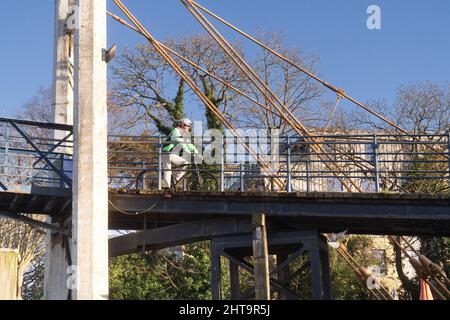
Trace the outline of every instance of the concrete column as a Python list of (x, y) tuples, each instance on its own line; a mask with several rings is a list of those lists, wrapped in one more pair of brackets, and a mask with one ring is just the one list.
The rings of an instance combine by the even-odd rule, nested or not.
[(79, 7), (79, 29), (75, 34), (75, 99), (74, 122), (75, 146), (74, 161), (73, 208), (73, 227), (72, 240), (74, 264), (76, 266), (74, 298), (78, 300), (108, 299), (108, 189), (107, 166), (107, 65), (103, 58), (103, 53), (106, 47), (106, 0), (76, 0)]
[[(70, 3), (73, 1), (65, 0), (55, 0), (55, 29), (54, 62), (53, 88), (54, 96), (54, 107), (52, 108), (53, 116), (53, 122), (63, 124), (73, 125), (73, 40), (73, 36), (68, 31), (66, 27), (67, 19), (69, 15)], [(64, 138), (66, 134), (60, 130), (54, 133), (54, 139), (60, 139)]]
[[(69, 14), (70, 5), (69, 0), (55, 0), (55, 23), (54, 56), (53, 85), (54, 100), (52, 109), (53, 115), (53, 122), (63, 124), (73, 125), (73, 43), (72, 36), (66, 31), (66, 21)], [(54, 300), (65, 300), (68, 296), (68, 290), (66, 282), (68, 265), (65, 248), (63, 246), (62, 236), (48, 231), (47, 238), (47, 242), (44, 293), (45, 299)], [(53, 139), (63, 139), (68, 133), (60, 131), (53, 131)], [(71, 153), (71, 149), (65, 150), (59, 147), (58, 152)], [(52, 223), (51, 217), (47, 222)]]
[(255, 288), (255, 296), (256, 300), (270, 300), (269, 268), (268, 253), (268, 247), (266, 227), (265, 216), (264, 214), (256, 214), (252, 216), (253, 230), (253, 252), (254, 266)]

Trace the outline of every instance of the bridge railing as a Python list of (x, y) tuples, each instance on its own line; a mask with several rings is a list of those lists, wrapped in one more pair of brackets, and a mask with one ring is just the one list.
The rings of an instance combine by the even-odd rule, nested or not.
[(73, 146), (71, 126), (59, 125), (39, 122), (0, 118), (0, 191), (5, 191), (28, 192), (34, 188), (70, 188), (72, 183), (72, 152)]
[[(224, 191), (279, 191), (334, 192), (339, 191), (374, 192), (429, 193), (448, 192), (450, 179), (449, 134), (429, 135), (359, 134), (361, 135), (338, 135), (318, 136), (308, 139), (297, 137), (282, 137), (276, 140), (253, 137), (245, 139), (246, 148), (237, 141), (228, 140), (220, 147), (215, 143), (214, 163), (170, 169), (173, 174), (181, 171), (193, 175), (199, 172), (207, 179), (212, 175), (218, 182), (218, 189)], [(110, 136), (109, 159), (110, 186), (114, 188), (147, 190), (160, 189), (164, 186), (164, 153), (161, 151), (166, 137), (156, 136)], [(199, 137), (193, 141), (201, 141), (197, 149), (206, 151), (205, 158), (211, 153), (213, 141), (203, 140)], [(259, 156), (255, 157), (245, 151), (249, 148), (258, 152)], [(179, 187), (185, 190), (190, 187), (185, 184)], [(263, 165), (259, 162), (262, 158), (266, 160)]]
[[(167, 137), (160, 136), (108, 136), (109, 188), (132, 190), (157, 190), (165, 187), (165, 172), (177, 173), (186, 172), (188, 177), (202, 176), (208, 190), (226, 191), (321, 192), (337, 192), (341, 191), (368, 192), (431, 193), (449, 192), (450, 176), (450, 134), (426, 135), (355, 134), (318, 136), (307, 138), (295, 136), (285, 137), (247, 137), (243, 139), (228, 138), (223, 141), (200, 137), (193, 139), (206, 160), (194, 166), (166, 168), (164, 160), (166, 155), (162, 152)], [(70, 188), (72, 184), (73, 149), (72, 126), (0, 118), (0, 191), (28, 191), (33, 188)], [(177, 187), (182, 190), (189, 190), (191, 181), (187, 178)]]

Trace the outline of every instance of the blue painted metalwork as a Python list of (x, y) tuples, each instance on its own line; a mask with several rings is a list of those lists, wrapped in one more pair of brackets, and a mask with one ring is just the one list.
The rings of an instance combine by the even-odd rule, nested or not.
[[(279, 162), (275, 173), (269, 172), (247, 154), (243, 154), (244, 148), (227, 148), (219, 152), (217, 163), (201, 166), (200, 169), (212, 173), (220, 183), (219, 191), (324, 192), (349, 191), (357, 191), (355, 186), (366, 192), (375, 192), (420, 193), (448, 192), (450, 181), (450, 137), (448, 133), (439, 135), (410, 135), (376, 134), (366, 134), (317, 136), (312, 139), (301, 137), (282, 137), (277, 140), (280, 146)], [(73, 161), (72, 152), (73, 146), (72, 131), (70, 126), (0, 118), (0, 192), (31, 192), (36, 187), (47, 188), (70, 189)], [(108, 144), (109, 148), (109, 181), (111, 189), (142, 190), (161, 190), (163, 173), (161, 154), (162, 136), (110, 136)], [(65, 132), (63, 140), (53, 139), (55, 130)], [(263, 148), (258, 144), (257, 149), (271, 150), (270, 140)], [(347, 182), (354, 190), (346, 190), (343, 186), (343, 182)], [(203, 148), (210, 146), (212, 141), (203, 141)], [(274, 155), (267, 154), (266, 159)], [(181, 168), (172, 171), (186, 170)], [(422, 186), (433, 186), (426, 189)]]

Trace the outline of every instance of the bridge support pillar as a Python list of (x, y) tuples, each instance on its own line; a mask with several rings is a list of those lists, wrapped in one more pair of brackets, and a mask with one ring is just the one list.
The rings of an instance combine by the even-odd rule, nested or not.
[[(70, 300), (72, 297), (68, 284), (71, 261), (70, 252), (71, 252), (70, 241), (64, 236), (59, 233), (48, 230), (47, 235), (46, 260), (44, 279), (44, 298), (47, 300)], [(57, 225), (63, 229), (70, 221)], [(52, 222), (50, 217), (50, 222)]]
[[(309, 231), (267, 233), (268, 253), (277, 255), (277, 265), (268, 274), (269, 298), (291, 300), (306, 299), (305, 292), (312, 292), (310, 299), (319, 300), (331, 300), (331, 287), (328, 254), (328, 246), (325, 238), (316, 231)], [(221, 286), (220, 258), (224, 257), (230, 262), (231, 290), (231, 299), (242, 300), (249, 299), (256, 296), (256, 287), (247, 288), (243, 293), (236, 285), (239, 281), (239, 268), (251, 274), (256, 275), (256, 259), (254, 264), (249, 263), (244, 257), (253, 257), (253, 237), (250, 233), (246, 235), (234, 235), (218, 237), (214, 237), (211, 242), (212, 284), (213, 299), (222, 299)], [(295, 292), (289, 288), (289, 284), (298, 277), (304, 277), (308, 268), (310, 270), (311, 278), (311, 290), (305, 290), (307, 284), (301, 286), (300, 292)], [(303, 264), (295, 269), (293, 263), (302, 257)]]
[(265, 214), (256, 214), (252, 216), (253, 230), (253, 254), (254, 266), (255, 288), (255, 298), (258, 300), (270, 300), (269, 271), (268, 247), (267, 242), (266, 223)]
[[(73, 121), (73, 74), (72, 70), (73, 64), (73, 37), (68, 31), (66, 27), (67, 19), (69, 15), (69, 0), (55, 0), (55, 24), (53, 86), (53, 106), (52, 110), (54, 123), (72, 125)], [(68, 297), (67, 278), (67, 270), (69, 266), (67, 262), (66, 251), (61, 235), (48, 231), (47, 240), (44, 294), (45, 299), (52, 300), (66, 300)], [(62, 140), (68, 133), (56, 129), (53, 133), (53, 138), (57, 140)], [(66, 153), (70, 153), (71, 149), (65, 150), (60, 147), (57, 151)], [(50, 217), (47, 223), (53, 223)]]
[[(288, 264), (283, 268), (281, 264), (289, 258), (289, 254), (283, 251), (284, 252), (278, 252), (276, 256), (277, 266), (281, 268), (280, 269), (277, 273), (277, 279), (281, 286), (288, 286), (289, 284), (290, 271), (289, 264)], [(282, 300), (287, 300), (287, 298), (283, 291), (278, 291), (279, 299)]]
[(74, 298), (78, 300), (108, 299), (109, 286), (108, 277), (108, 186), (107, 163), (107, 64), (104, 58), (106, 46), (106, 0), (89, 1), (85, 0), (77, 0), (79, 15), (79, 28), (75, 33), (75, 99), (74, 122), (74, 174), (73, 197), (73, 224), (72, 243), (74, 255), (75, 275)]
[(215, 300), (220, 300), (222, 299), (221, 284), (221, 252), (220, 248), (216, 246), (214, 242), (212, 242), (211, 245), (211, 254), (210, 258), (211, 266), (211, 279), (212, 299)]
[(238, 300), (240, 296), (240, 290), (239, 269), (239, 265), (232, 261), (229, 261), (230, 277), (231, 296), (231, 300)]

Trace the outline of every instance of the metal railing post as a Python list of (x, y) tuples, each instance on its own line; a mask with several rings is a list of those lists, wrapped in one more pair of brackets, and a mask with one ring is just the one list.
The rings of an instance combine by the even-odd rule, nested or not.
[(373, 150), (373, 157), (375, 173), (375, 190), (377, 193), (380, 192), (380, 175), (379, 171), (378, 152), (378, 145), (377, 136), (378, 135), (374, 134), (373, 139), (372, 152)]
[(221, 166), (220, 177), (220, 191), (223, 192), (225, 191), (225, 147), (223, 144), (222, 148), (221, 157), (221, 161), (220, 168)]
[(240, 191), (243, 192), (245, 191), (244, 176), (244, 171), (245, 169), (244, 164), (240, 164)]
[(306, 176), (307, 192), (311, 192), (310, 177), (310, 162), (309, 155), (307, 155), (306, 164)]
[(162, 190), (162, 142), (161, 135), (159, 135), (158, 138), (159, 139), (158, 142), (158, 190)]
[[(61, 172), (65, 173), (64, 170), (64, 155), (62, 152), (60, 155), (60, 168)], [(62, 179), (58, 179), (60, 180), (60, 188), (65, 188), (65, 184), (66, 185)]]
[(9, 154), (9, 150), (10, 136), (10, 126), (7, 122), (6, 124), (5, 141), (5, 151), (7, 155)]
[(141, 190), (144, 190), (145, 188), (145, 174), (146, 176), (145, 169), (146, 169), (145, 166), (145, 161), (142, 161), (141, 163), (143, 171), (142, 170), (141, 185)]
[[(306, 149), (304, 153), (305, 159), (305, 166), (306, 184), (306, 192), (311, 192), (311, 148), (311, 144), (307, 142), (306, 143)], [(300, 158), (302, 155), (302, 153), (300, 153)]]
[(449, 181), (448, 182), (450, 186), (450, 130), (447, 134), (447, 137), (448, 141), (447, 140), (448, 148), (448, 179)]
[(290, 193), (292, 192), (292, 180), (291, 161), (291, 146), (290, 137), (287, 137), (286, 147), (287, 167), (287, 181), (286, 190), (289, 194)]

